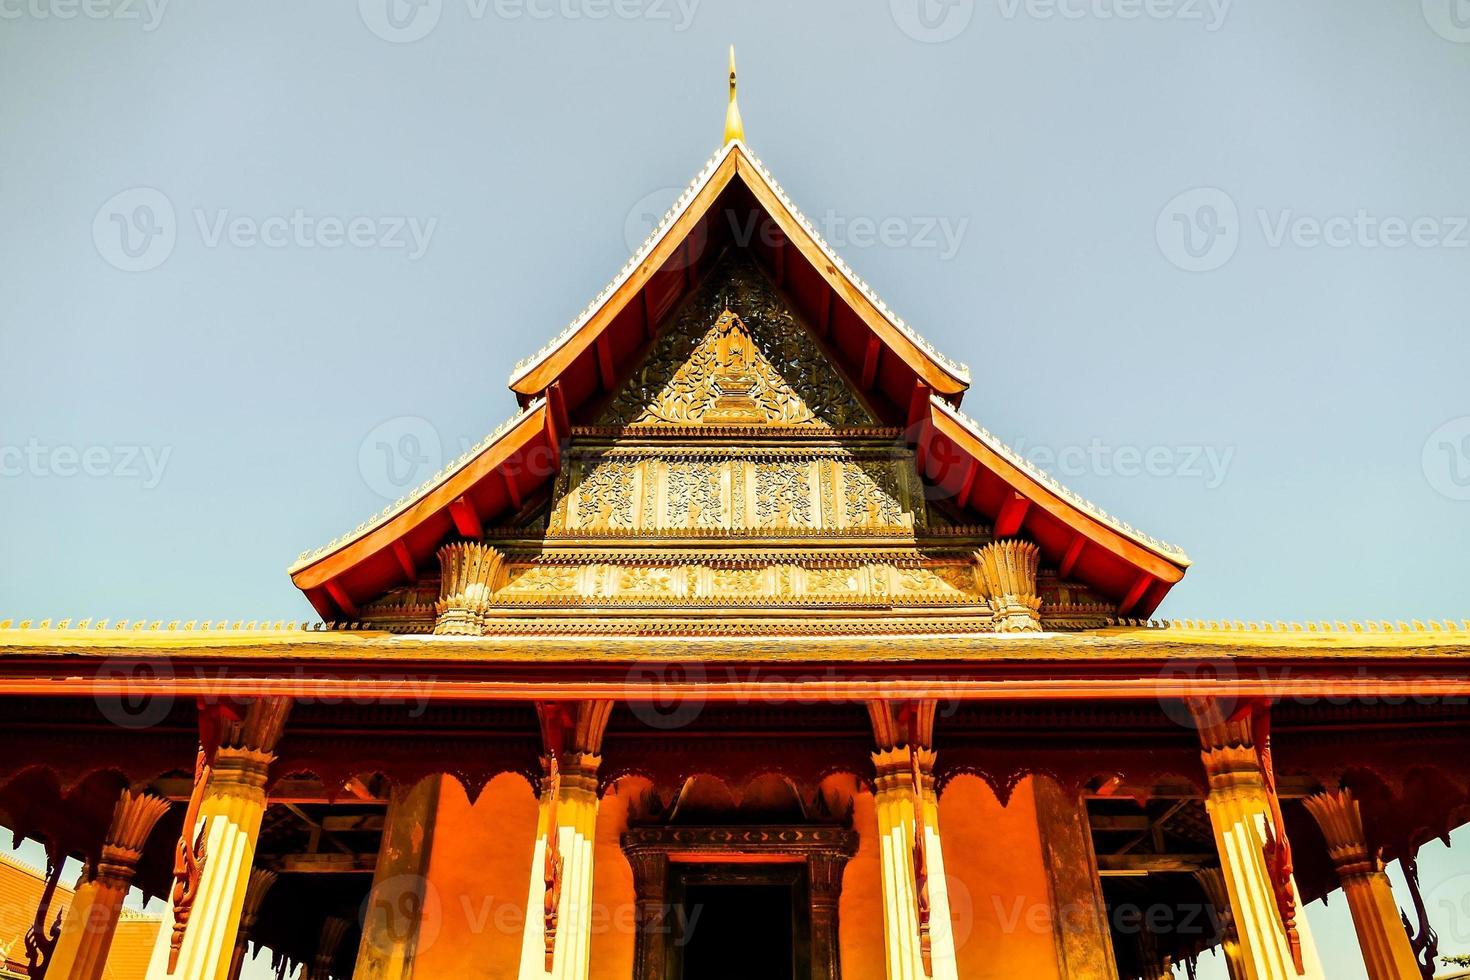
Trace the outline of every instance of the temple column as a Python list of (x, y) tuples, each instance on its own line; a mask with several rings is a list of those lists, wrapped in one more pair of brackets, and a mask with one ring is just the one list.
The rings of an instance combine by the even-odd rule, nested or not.
[(1418, 980), (1421, 974), (1380, 858), (1367, 845), (1359, 804), (1348, 788), (1316, 794), (1304, 803), (1321, 829), (1328, 846), (1328, 851), (1343, 887), (1358, 937), (1369, 980)]
[(879, 835), (887, 977), (891, 980), (958, 980), (933, 775), (935, 753), (931, 747), (935, 702), (908, 703), (869, 702), (869, 712), (878, 749), (872, 757), (877, 771), (875, 801)]
[(546, 754), (543, 760), (545, 770), (519, 974), (521, 980), (584, 980), (589, 975), (592, 908), (593, 857), (598, 801), (598, 777), (602, 736), (613, 705), (610, 700), (569, 703), (550, 703), (537, 706)]
[(200, 769), (204, 780), (198, 799), (193, 829), (186, 827), (180, 850), (190, 855), (180, 869), (183, 878), (175, 884), (172, 927), (162, 930), (148, 973), (149, 980), (228, 980), (261, 824), (267, 804), (265, 784), (291, 703), (287, 697), (257, 698), (241, 716), (220, 720), (218, 747)]
[(1067, 793), (1049, 778), (1032, 777), (1038, 827), (1050, 899), (1056, 917), (1055, 936), (1059, 974), (1065, 980), (1113, 977), (1117, 972), (1111, 933), (1085, 804), (1078, 795)]
[(125, 790), (116, 805), (94, 873), (77, 890), (67, 913), (47, 973), (51, 980), (101, 980), (125, 898), (134, 878), (145, 845), (156, 823), (169, 808), (168, 800), (142, 791)]
[(1239, 940), (1241, 961), (1247, 980), (1291, 980), (1298, 977), (1324, 978), (1321, 965), (1303, 915), (1298, 917), (1299, 898), (1293, 878), (1289, 842), (1286, 838), (1270, 762), (1269, 709), (1263, 705), (1250, 706), (1227, 716), (1214, 698), (1191, 699), (1189, 705), (1198, 727), (1209, 786), (1206, 806), (1213, 828), (1231, 910)]
[(442, 778), (435, 777), (423, 779), (413, 787), (393, 787), (363, 926), (354, 980), (408, 980), (412, 975), (427, 891), (429, 863)]
[(661, 851), (639, 851), (628, 855), (634, 876), (636, 900), (635, 914), (636, 928), (633, 977), (638, 978), (663, 978), (666, 973), (666, 934), (671, 926), (671, 917), (667, 898), (668, 876), (668, 853)]
[(840, 977), (839, 908), (842, 878), (849, 856), (845, 854), (813, 854), (808, 860), (812, 973), (818, 977)]
[(259, 911), (266, 894), (274, 885), (278, 877), (276, 873), (262, 868), (256, 868), (251, 871), (241, 915), (229, 972), (227, 980), (239, 980)]

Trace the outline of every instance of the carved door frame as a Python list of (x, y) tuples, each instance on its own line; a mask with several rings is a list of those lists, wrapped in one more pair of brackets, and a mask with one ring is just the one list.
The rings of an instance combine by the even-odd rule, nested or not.
[[(637, 926), (633, 980), (680, 980), (678, 957), (671, 952), (673, 936), (671, 914), (677, 890), (671, 887), (678, 875), (681, 880), (690, 866), (804, 864), (807, 907), (794, 910), (808, 933), (805, 955), (799, 949), (795, 957), (807, 972), (797, 980), (841, 980), (838, 935), (838, 906), (843, 868), (858, 846), (858, 833), (839, 826), (763, 825), (757, 826), (662, 826), (633, 828), (623, 835), (622, 846), (634, 872)], [(800, 944), (799, 929), (793, 929), (793, 943)]]

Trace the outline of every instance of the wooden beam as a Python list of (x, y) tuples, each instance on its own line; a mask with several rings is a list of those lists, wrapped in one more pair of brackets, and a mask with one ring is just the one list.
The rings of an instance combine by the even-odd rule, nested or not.
[(1074, 538), (1059, 566), (1058, 573), (1060, 579), (1066, 579), (1070, 577), (1088, 541), (1084, 535), (1078, 534)]
[(417, 582), (417, 571), (415, 563), (407, 546), (402, 539), (394, 540), (391, 550), (401, 569), (411, 583)]
[(648, 292), (646, 288), (640, 292), (643, 327), (646, 338), (650, 341), (654, 339), (656, 331), (656, 325), (651, 314)]
[(611, 392), (616, 384), (611, 348), (608, 333), (600, 334), (595, 343), (595, 349), (601, 387), (604, 392)]
[(783, 234), (782, 239), (775, 244), (774, 275), (775, 285), (779, 288), (784, 286), (786, 274), (788, 243)]
[(385, 823), (385, 815), (381, 813), (369, 813), (352, 815), (328, 815), (323, 817), (321, 824), (325, 831), (338, 833), (347, 832), (379, 832), (383, 830)]
[(1140, 832), (1148, 830), (1150, 826), (1150, 819), (1145, 815), (1103, 814), (1089, 815), (1089, 822), (1092, 830), (1096, 832)]
[(980, 466), (978, 462), (972, 459), (955, 499), (955, 504), (961, 508), (967, 507), (975, 484), (980, 472)]
[(836, 291), (829, 288), (826, 292), (826, 301), (822, 308), (820, 319), (821, 334), (824, 339), (830, 338), (833, 318), (837, 296)]
[(875, 333), (869, 339), (863, 361), (860, 379), (860, 388), (866, 392), (873, 388), (881, 355), (882, 346), (878, 337)]
[(523, 508), (522, 494), (516, 477), (511, 467), (506, 466), (501, 471), (513, 511), (518, 512)]
[(1017, 493), (1013, 492), (1003, 505), (994, 523), (994, 534), (996, 538), (1006, 538), (1014, 536), (1020, 531), (1031, 502), (1029, 498)]
[(358, 616), (358, 608), (348, 593), (338, 580), (330, 579), (325, 583), (325, 587), (331, 598), (346, 619), (355, 620)]
[(1154, 582), (1153, 576), (1146, 572), (1142, 572), (1119, 605), (1119, 615), (1126, 618), (1137, 606)]
[(351, 854), (295, 854), (258, 857), (258, 864), (281, 873), (304, 874), (373, 873), (376, 867), (377, 853), (355, 853)]
[(473, 506), (466, 497), (462, 496), (455, 499), (449, 506), (449, 513), (459, 534), (470, 540), (481, 540), (484, 536), (484, 529), (479, 517)]
[(1123, 876), (1154, 873), (1188, 873), (1218, 864), (1219, 858), (1212, 853), (1154, 855), (1148, 854), (1097, 855), (1099, 873), (1105, 876)]

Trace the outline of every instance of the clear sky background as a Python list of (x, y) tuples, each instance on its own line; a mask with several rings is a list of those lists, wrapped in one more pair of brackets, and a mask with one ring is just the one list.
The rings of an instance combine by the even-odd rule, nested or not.
[(143, 0), (0, 0), (0, 618), (305, 618), (312, 614), (284, 574), (294, 556), (357, 525), (511, 414), (507, 372), (565, 325), (601, 287), (720, 141), (726, 44), (738, 44), (748, 140), (803, 209), (890, 305), (975, 375), (966, 410), (1100, 506), (1189, 552), (1197, 564), (1161, 610), (1165, 615), (1275, 619), (1464, 618), (1470, 512), (1470, 399), (1465, 390), (1470, 273), (1470, 4), (1460, 0), (876, 0), (616, 0), (363, 0), (359, 3), (144, 4)]

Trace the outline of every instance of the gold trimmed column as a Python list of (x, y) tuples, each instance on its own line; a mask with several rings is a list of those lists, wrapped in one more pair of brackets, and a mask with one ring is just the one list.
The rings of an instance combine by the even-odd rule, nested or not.
[(1040, 609), (1041, 600), (1037, 594), (1037, 578), (1039, 566), (1039, 549), (1035, 544), (1015, 539), (1006, 539), (993, 542), (976, 551), (974, 557), (977, 590), (990, 601), (996, 632), (1035, 632), (1041, 630)]
[(443, 777), (435, 776), (422, 779), (415, 786), (393, 786), (372, 885), (363, 919), (363, 928), (353, 980), (408, 980), (413, 974), (414, 962), (419, 946), (429, 887), (428, 872)]
[(202, 837), (204, 864), (189, 892), (191, 903), (174, 953), (173, 922), (166, 924), (148, 970), (148, 980), (228, 980), (260, 828), (267, 803), (265, 785), (291, 704), (289, 697), (264, 697), (252, 702), (240, 717), (221, 719), (218, 744), (199, 801), (195, 828), (185, 828), (185, 843)]
[(251, 872), (241, 913), (230, 969), (228, 975), (228, 980), (238, 980), (248, 951), (248, 946), (265, 896), (276, 882), (278, 877), (275, 872), (262, 868), (254, 868)]
[(133, 880), (146, 843), (157, 822), (169, 808), (168, 801), (154, 794), (129, 789), (124, 791), (115, 807), (99, 859), (86, 882), (78, 887), (65, 919), (47, 974), (53, 980), (101, 980), (125, 898)]
[(1291, 873), (1289, 844), (1286, 840), (1270, 765), (1269, 710), (1264, 704), (1250, 705), (1228, 715), (1214, 698), (1196, 698), (1187, 702), (1197, 725), (1209, 787), (1206, 806), (1212, 824), (1232, 914), (1240, 944), (1241, 960), (1246, 980), (1294, 980), (1299, 977), (1325, 978), (1304, 915), (1299, 913), (1300, 901)]
[(593, 857), (598, 801), (598, 775), (602, 738), (612, 707), (611, 700), (537, 705), (546, 755), (543, 759), (544, 777), (519, 971), (520, 980), (584, 980), (589, 976), (592, 909)]
[(936, 755), (931, 747), (936, 704), (933, 700), (913, 703), (868, 702), (877, 751), (872, 755), (877, 775), (875, 796), (883, 896), (887, 980), (958, 980), (933, 775)]
[(484, 632), (485, 616), (494, 594), (504, 585), (507, 573), (503, 553), (484, 542), (456, 542), (444, 545), (438, 552), (441, 571), (440, 597), (435, 606), (436, 618), (434, 633), (438, 635), (480, 635)]
[(1367, 845), (1359, 803), (1348, 788), (1318, 793), (1304, 800), (1306, 807), (1322, 830), (1332, 860), (1348, 902), (1369, 980), (1418, 980), (1421, 975), (1381, 860)]

